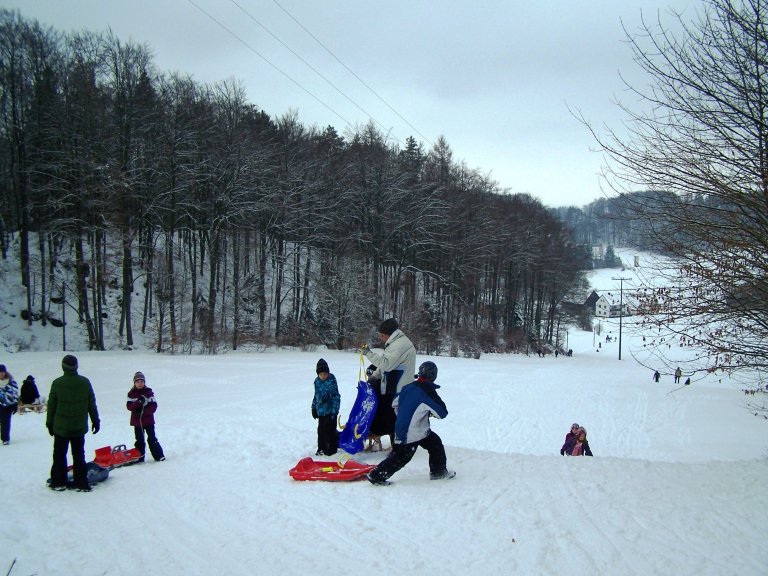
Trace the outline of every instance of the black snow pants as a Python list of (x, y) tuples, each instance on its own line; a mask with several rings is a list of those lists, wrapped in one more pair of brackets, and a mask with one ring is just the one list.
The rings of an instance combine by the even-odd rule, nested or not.
[(429, 455), (429, 466), (431, 474), (438, 474), (445, 471), (447, 462), (445, 450), (441, 439), (435, 432), (430, 431), (428, 435), (420, 441), (407, 444), (395, 444), (391, 454), (377, 466), (377, 467), (371, 474), (385, 481), (410, 462), (419, 446), (427, 450)]
[(146, 443), (148, 444), (151, 455), (156, 461), (161, 460), (164, 456), (163, 450), (155, 434), (155, 429), (154, 425), (149, 425), (145, 426), (134, 426), (135, 440), (134, 447), (144, 456), (146, 449), (144, 435), (146, 432)]
[(324, 455), (329, 456), (336, 454), (338, 447), (338, 434), (336, 428), (337, 415), (329, 415), (325, 416), (319, 416), (317, 426), (318, 451), (323, 453)]

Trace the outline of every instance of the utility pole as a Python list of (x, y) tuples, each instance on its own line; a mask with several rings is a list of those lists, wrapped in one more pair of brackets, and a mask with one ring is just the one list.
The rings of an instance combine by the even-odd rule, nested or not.
[(62, 345), (62, 350), (66, 352), (66, 311), (66, 283), (62, 281)]
[(617, 278), (613, 277), (612, 280), (616, 280), (620, 281), (620, 299), (619, 322), (619, 346), (618, 359), (621, 360), (622, 348), (622, 330), (623, 308), (623, 281), (631, 279), (629, 278), (619, 277)]

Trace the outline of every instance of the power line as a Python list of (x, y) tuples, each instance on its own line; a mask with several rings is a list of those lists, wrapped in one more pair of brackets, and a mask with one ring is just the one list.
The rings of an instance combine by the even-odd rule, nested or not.
[(354, 126), (345, 118), (335, 110), (328, 105), (275, 64), (259, 52), (252, 47), (246, 42), (226, 26), (206, 11), (192, 0), (186, 0), (210, 19), (240, 42), (249, 50), (261, 58), (281, 74), (305, 92), (332, 113), (342, 120), (345, 124), (354, 129)]
[(351, 74), (372, 93), (393, 112), (423, 139), (433, 146), (435, 145), (430, 139), (425, 136), (393, 107), (370, 86), (333, 53), (333, 52), (285, 8), (276, 0), (272, 1), (312, 38), (329, 54)]
[[(362, 107), (339, 88), (330, 80), (283, 41), (245, 9), (235, 0), (230, 0), (236, 7), (252, 20), (303, 63), (313, 71), (321, 78), (332, 87), (371, 120), (375, 122), (380, 128), (386, 132), (387, 130), (375, 117)], [(393, 137), (402, 144), (402, 142), (395, 136)]]

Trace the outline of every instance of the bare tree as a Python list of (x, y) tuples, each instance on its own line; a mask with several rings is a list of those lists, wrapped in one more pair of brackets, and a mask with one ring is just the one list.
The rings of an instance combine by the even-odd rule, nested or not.
[[(589, 127), (610, 162), (605, 176), (612, 189), (621, 193), (629, 216), (646, 222), (644, 228), (678, 265), (665, 271), (666, 283), (676, 287), (669, 291), (649, 290), (644, 306), (661, 333), (683, 343), (697, 343), (704, 351), (690, 370), (731, 373), (743, 370), (764, 370), (768, 364), (768, 103), (768, 3), (764, 0), (706, 0), (703, 8), (690, 23), (680, 14), (673, 14), (672, 25), (645, 22), (638, 34), (627, 33), (638, 65), (651, 77), (648, 87), (628, 86), (641, 102), (633, 107), (622, 105), (630, 132), (625, 135), (609, 130), (605, 135)], [(639, 189), (658, 193), (640, 196), (627, 193)]]

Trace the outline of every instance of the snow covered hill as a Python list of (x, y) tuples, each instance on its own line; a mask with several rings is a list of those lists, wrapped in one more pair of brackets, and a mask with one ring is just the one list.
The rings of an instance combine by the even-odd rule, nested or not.
[[(103, 425), (98, 436), (87, 435), (87, 454), (103, 445), (133, 442), (124, 400), (134, 371), (142, 369), (158, 397), (157, 432), (169, 459), (116, 470), (90, 494), (45, 490), (52, 443), (39, 414), (14, 415), (11, 445), (0, 449), (5, 495), (4, 520), (0, 525), (0, 570), (16, 562), (12, 574), (82, 575), (337, 574), (347, 568), (373, 575), (396, 574), (624, 574), (759, 575), (768, 564), (768, 552), (758, 535), (766, 530), (766, 424), (743, 409), (743, 395), (735, 387), (703, 383), (674, 393), (670, 376), (655, 384), (649, 372), (630, 360), (617, 361), (615, 343), (594, 351), (591, 332), (570, 334), (575, 357), (484, 356), (479, 360), (434, 357), (449, 417), (432, 425), (445, 441), (450, 466), (459, 472), (454, 481), (430, 482), (423, 451), (383, 489), (364, 481), (349, 483), (295, 482), (287, 472), (300, 458), (314, 454), (316, 435), (310, 408), (315, 363), (322, 354), (339, 380), (344, 415), (354, 399), (359, 363), (357, 354), (334, 351), (175, 357), (142, 352), (78, 353), (82, 372), (94, 382)], [(61, 353), (3, 353), (2, 360), (18, 378), (33, 372), (43, 391), (59, 371)], [(595, 457), (569, 458), (557, 454), (572, 420), (585, 425)], [(362, 461), (378, 462), (382, 454), (362, 454)]]

